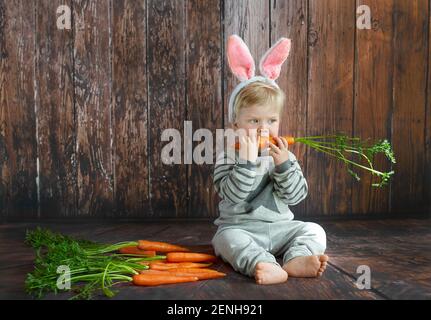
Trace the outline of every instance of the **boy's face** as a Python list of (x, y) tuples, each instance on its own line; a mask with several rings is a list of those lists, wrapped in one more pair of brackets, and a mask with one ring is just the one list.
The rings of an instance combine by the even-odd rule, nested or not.
[(234, 129), (244, 129), (250, 134), (252, 129), (257, 130), (258, 135), (264, 130), (269, 131), (269, 135), (272, 136), (277, 137), (278, 135), (280, 120), (280, 114), (276, 107), (269, 105), (265, 105), (261, 106), (257, 105), (254, 105), (249, 107), (241, 108), (237, 116), (236, 121), (234, 124)]

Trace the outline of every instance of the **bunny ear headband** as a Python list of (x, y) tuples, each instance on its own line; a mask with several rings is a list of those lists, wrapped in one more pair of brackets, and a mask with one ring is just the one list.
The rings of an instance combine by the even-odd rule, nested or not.
[(235, 117), (234, 110), (234, 106), (235, 99), (240, 90), (249, 84), (256, 81), (260, 81), (269, 83), (277, 88), (279, 88), (275, 81), (279, 77), (282, 65), (287, 58), (291, 47), (291, 43), (290, 39), (284, 38), (280, 38), (262, 57), (259, 64), (259, 69), (262, 76), (255, 76), (255, 64), (253, 59), (247, 46), (239, 36), (235, 35), (231, 35), (228, 40), (227, 49), (227, 57), (229, 66), (232, 72), (241, 82), (236, 86), (231, 95), (229, 101), (229, 122), (233, 122)]

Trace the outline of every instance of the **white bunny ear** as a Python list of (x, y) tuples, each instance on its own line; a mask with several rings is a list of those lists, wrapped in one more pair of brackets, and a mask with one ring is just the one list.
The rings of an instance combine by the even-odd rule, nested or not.
[(263, 56), (260, 61), (259, 66), (260, 73), (264, 76), (272, 80), (276, 80), (279, 77), (282, 65), (289, 55), (290, 50), (291, 46), (291, 40), (286, 38), (280, 38)]
[(235, 35), (231, 35), (228, 40), (227, 49), (227, 57), (228, 63), (232, 72), (240, 81), (244, 81), (254, 77), (255, 73), (255, 65), (254, 60), (247, 46), (244, 42), (239, 36)]

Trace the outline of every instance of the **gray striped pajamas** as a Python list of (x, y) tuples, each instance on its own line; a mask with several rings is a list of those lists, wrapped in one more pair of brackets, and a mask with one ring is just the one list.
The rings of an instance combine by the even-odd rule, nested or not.
[(326, 248), (326, 235), (324, 229), (317, 224), (293, 220), (294, 216), (289, 207), (297, 204), (306, 198), (308, 191), (308, 186), (295, 155), (289, 151), (289, 160), (275, 167), (272, 156), (260, 156), (255, 163), (238, 160), (238, 150), (231, 153), (222, 153), (217, 157), (213, 177), (215, 188), (221, 198), (219, 205), (219, 216), (214, 222), (218, 227), (217, 231), (212, 240), (212, 244), (217, 255), (230, 264), (237, 271), (252, 277), (257, 262), (269, 262), (279, 265), (274, 257), (282, 256), (284, 263), (296, 257), (310, 255), (323, 254)]

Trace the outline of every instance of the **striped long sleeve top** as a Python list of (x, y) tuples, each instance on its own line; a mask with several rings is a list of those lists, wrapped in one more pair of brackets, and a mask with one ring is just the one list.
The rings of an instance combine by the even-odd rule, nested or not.
[(213, 222), (217, 225), (237, 224), (243, 222), (258, 220), (272, 222), (282, 219), (293, 220), (293, 215), (290, 206), (296, 205), (306, 198), (308, 191), (308, 186), (295, 155), (289, 151), (289, 160), (275, 166), (272, 156), (261, 156), (254, 162), (239, 161), (238, 151), (221, 153), (217, 158), (213, 176), (214, 186), (220, 197), (219, 210), (220, 216)]

